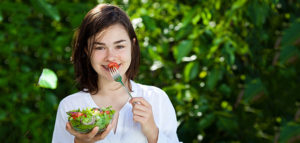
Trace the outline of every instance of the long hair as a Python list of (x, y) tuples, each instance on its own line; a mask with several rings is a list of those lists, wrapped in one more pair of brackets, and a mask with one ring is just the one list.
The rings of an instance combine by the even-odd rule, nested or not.
[(95, 35), (100, 32), (104, 30), (110, 26), (115, 24), (119, 24), (123, 25), (127, 32), (131, 41), (131, 48), (132, 46), (131, 53), (132, 57), (131, 58), (131, 63), (128, 69), (125, 74), (127, 78), (126, 78), (129, 85), (130, 90), (132, 90), (129, 80), (133, 80), (136, 75), (137, 74), (140, 62), (140, 49), (136, 34), (128, 16), (123, 10), (116, 6), (107, 4), (99, 4), (88, 12), (84, 18), (79, 28), (75, 31), (73, 42), (72, 61), (74, 65), (75, 75), (79, 90), (93, 94), (96, 94), (98, 91), (98, 76), (96, 72), (93, 68), (91, 64), (90, 58), (94, 48), (89, 48), (89, 39), (92, 38), (95, 40)]

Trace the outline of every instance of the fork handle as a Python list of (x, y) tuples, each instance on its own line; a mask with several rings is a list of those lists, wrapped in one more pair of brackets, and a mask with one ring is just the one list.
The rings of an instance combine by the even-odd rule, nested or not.
[(131, 94), (127, 88), (121, 80), (120, 82), (122, 85), (126, 90), (130, 97), (131, 99), (132, 97), (132, 95)]

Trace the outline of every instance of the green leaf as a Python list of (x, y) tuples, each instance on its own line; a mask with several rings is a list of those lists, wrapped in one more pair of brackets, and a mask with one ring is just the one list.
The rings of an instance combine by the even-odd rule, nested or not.
[(234, 118), (230, 117), (228, 117), (218, 116), (218, 119), (217, 124), (218, 128), (219, 128), (226, 131), (233, 131), (237, 129), (238, 128), (238, 124), (236, 120)]
[(225, 58), (228, 64), (229, 63), (231, 65), (233, 65), (235, 60), (235, 54), (234, 56), (235, 48), (228, 42), (226, 42), (225, 44), (225, 48), (221, 51), (224, 53), (225, 57)]
[(206, 57), (208, 58), (208, 59), (212, 57), (214, 53), (218, 51), (220, 45), (224, 42), (224, 38), (220, 37), (221, 38), (214, 38), (213, 43), (214, 44), (210, 47), (209, 52)]
[[(194, 17), (195, 13), (196, 13), (196, 9), (194, 9), (186, 13), (185, 14), (185, 15), (182, 21), (183, 25), (182, 26), (184, 27), (189, 25), (187, 24), (191, 24), (190, 23)], [(200, 17), (199, 18), (200, 20)]]
[(300, 39), (300, 18), (298, 19), (294, 22), (292, 23), (290, 27), (283, 32), (283, 36), (281, 45), (284, 47), (289, 45), (293, 45), (296, 40)]
[(287, 143), (292, 137), (299, 136), (300, 134), (300, 124), (298, 123), (292, 122), (290, 122), (283, 127), (282, 128), (280, 133), (279, 142), (280, 143)]
[(184, 40), (183, 42), (182, 40), (176, 48), (175, 46), (174, 55), (176, 58), (176, 63), (180, 63), (183, 57), (188, 56), (188, 55), (191, 51), (193, 47), (193, 44), (191, 40)]
[(148, 16), (141, 16), (144, 24), (145, 24), (146, 28), (152, 31), (154, 31), (156, 29), (156, 25), (154, 19)]
[(31, 0), (32, 5), (38, 10), (42, 12), (46, 15), (50, 16), (52, 18), (57, 21), (60, 21), (60, 16), (58, 11), (57, 8), (49, 4), (44, 0)]
[(212, 16), (210, 12), (207, 8), (203, 8), (205, 9), (201, 12), (201, 17), (204, 25), (208, 25), (211, 20)]
[(288, 46), (282, 47), (280, 54), (279, 60), (282, 64), (283, 63), (293, 56), (297, 55), (299, 52), (299, 50), (294, 46), (290, 46), (292, 45)]
[(191, 26), (188, 26), (180, 28), (179, 32), (175, 33), (177, 34), (175, 36), (174, 34), (175, 40), (179, 41), (181, 39), (186, 39), (186, 37), (192, 33), (194, 29), (193, 30), (193, 26), (189, 25)]
[(1, 10), (0, 13), (0, 22), (2, 22), (3, 18)]
[(201, 15), (199, 14), (197, 14), (192, 20), (193, 25), (196, 25), (201, 18)]
[(182, 83), (176, 83), (170, 86), (164, 87), (163, 90), (166, 91), (180, 91), (186, 88), (186, 86)]
[(223, 83), (219, 88), (220, 91), (227, 96), (230, 96), (231, 90), (231, 89), (228, 85)]
[(46, 102), (45, 100), (46, 104), (46, 105), (48, 108), (50, 110), (54, 108), (55, 108), (55, 107), (58, 103), (57, 97), (53, 94), (51, 93), (47, 94), (45, 96)]
[(232, 5), (231, 9), (234, 10), (238, 9), (245, 5), (245, 3), (248, 1), (246, 0), (239, 0), (235, 1)]
[(251, 3), (249, 8), (249, 12), (248, 14), (253, 23), (258, 26), (262, 26), (265, 22), (269, 14), (269, 12), (268, 14), (270, 8), (269, 7), (269, 6), (264, 3), (260, 3), (257, 1), (250, 1), (253, 3)]
[(226, 11), (225, 15), (228, 17), (233, 18), (235, 17), (234, 14), (235, 11), (239, 9), (242, 9), (245, 4), (247, 1), (248, 0), (239, 0), (235, 1), (235, 2), (231, 4), (231, 9)]
[(214, 69), (213, 71), (208, 74), (207, 82), (207, 86), (209, 90), (212, 90), (216, 85), (219, 80), (222, 79), (222, 74), (223, 74), (221, 70), (219, 69)]
[(198, 124), (198, 128), (202, 129), (202, 130), (206, 128), (212, 124), (213, 123), (215, 119), (215, 115), (212, 113), (210, 114), (209, 114), (205, 116), (204, 115), (204, 119), (203, 117)]
[[(0, 40), (1, 42), (4, 41), (5, 38), (4, 33), (0, 32)], [(1, 21), (0, 20), (0, 22), (1, 22)]]
[(250, 81), (246, 82), (245, 89), (245, 94), (243, 98), (244, 98), (245, 102), (249, 102), (250, 101), (259, 93), (263, 91), (264, 91), (264, 86), (262, 82), (259, 78), (255, 78), (257, 79), (249, 80)]
[(184, 73), (184, 78), (186, 82), (187, 82), (196, 78), (198, 74), (199, 70), (199, 63), (197, 62), (191, 62), (185, 66)]
[(151, 59), (155, 60), (162, 61), (162, 58), (156, 51), (155, 52), (151, 46), (149, 46), (148, 51), (148, 53), (151, 58)]
[(0, 111), (0, 121), (2, 121), (6, 119), (7, 115), (7, 113), (5, 111), (1, 110)]
[(40, 76), (38, 85), (43, 88), (45, 88), (56, 89), (57, 85), (57, 77), (55, 73), (56, 72), (54, 72), (51, 70), (46, 68), (44, 69), (43, 70), (41, 76)]

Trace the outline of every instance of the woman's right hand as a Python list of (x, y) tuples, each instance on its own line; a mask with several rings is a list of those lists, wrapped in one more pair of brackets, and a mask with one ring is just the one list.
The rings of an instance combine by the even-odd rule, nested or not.
[(92, 131), (88, 133), (85, 134), (81, 133), (80, 133), (76, 131), (72, 128), (70, 123), (68, 122), (66, 125), (66, 130), (70, 133), (75, 136), (75, 138), (74, 142), (77, 143), (93, 143), (99, 140), (101, 140), (105, 138), (111, 130), (112, 128), (112, 124), (109, 124), (106, 129), (105, 131), (100, 134), (97, 135), (97, 133), (99, 129), (99, 127), (94, 127)]

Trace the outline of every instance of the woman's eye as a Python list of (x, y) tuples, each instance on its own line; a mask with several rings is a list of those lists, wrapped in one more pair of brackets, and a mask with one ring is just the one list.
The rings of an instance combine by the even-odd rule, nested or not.
[(103, 47), (95, 47), (96, 50), (103, 50), (105, 48)]
[(116, 47), (119, 49), (121, 49), (125, 47), (121, 45), (120, 45)]

